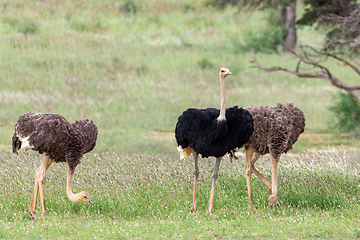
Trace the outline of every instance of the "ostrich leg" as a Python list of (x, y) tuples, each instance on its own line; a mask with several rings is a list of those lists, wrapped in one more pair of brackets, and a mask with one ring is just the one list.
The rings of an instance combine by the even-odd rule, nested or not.
[(261, 155), (259, 153), (255, 153), (252, 159), (251, 164), (251, 172), (255, 174), (267, 187), (269, 190), (270, 192), (272, 189), (271, 182), (264, 177), (255, 167), (254, 165), (255, 163)]
[(194, 162), (194, 176), (195, 174), (194, 181), (193, 197), (193, 201), (192, 212), (195, 213), (196, 211), (196, 187), (199, 174), (198, 161), (198, 154), (193, 152)]
[(35, 219), (36, 219), (36, 207), (37, 197), (39, 189), (39, 184), (37, 178), (37, 174), (40, 170), (41, 167), (39, 167), (35, 172), (35, 181), (33, 194), (30, 205), (29, 209), (29, 213), (32, 218)]
[(41, 155), (42, 164), (35, 172), (35, 181), (34, 190), (31, 202), (29, 209), (29, 213), (34, 220), (36, 217), (36, 206), (37, 196), (40, 189), (40, 201), (41, 215), (44, 217), (46, 215), (46, 211), (45, 200), (44, 192), (45, 178), (46, 172), (49, 167), (53, 162), (45, 153)]
[(220, 164), (222, 158), (220, 157), (218, 158), (216, 158), (216, 162), (214, 168), (212, 178), (212, 188), (210, 198), (209, 204), (209, 208), (208, 211), (211, 216), (213, 213), (213, 204), (215, 189), (215, 183), (218, 176), (218, 172)]
[(253, 147), (251, 145), (246, 151), (246, 157), (245, 170), (245, 174), (247, 182), (248, 194), (248, 199), (249, 207), (254, 210), (256, 209), (254, 204), (253, 202), (252, 195), (251, 178), (252, 170), (251, 165), (252, 167), (252, 161), (253, 155), (255, 151)]
[(272, 170), (272, 187), (271, 194), (268, 198), (268, 202), (269, 202), (271, 207), (275, 206), (273, 205), (279, 205), (280, 207), (280, 204), (277, 198), (277, 170), (280, 157), (280, 155), (279, 155), (276, 157), (275, 157), (271, 154), (270, 153), (271, 158)]

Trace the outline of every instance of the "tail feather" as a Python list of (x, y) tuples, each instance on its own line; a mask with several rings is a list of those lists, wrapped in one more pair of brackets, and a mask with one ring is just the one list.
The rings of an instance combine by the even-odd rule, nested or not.
[(19, 151), (18, 151), (21, 147), (21, 142), (19, 138), (17, 136), (15, 132), (12, 138), (12, 147), (13, 153), (19, 154)]

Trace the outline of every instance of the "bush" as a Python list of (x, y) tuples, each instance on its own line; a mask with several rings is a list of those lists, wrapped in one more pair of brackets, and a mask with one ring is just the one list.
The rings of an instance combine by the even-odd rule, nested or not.
[(94, 21), (90, 19), (91, 20), (85, 20), (81, 21), (75, 20), (72, 21), (70, 27), (76, 31), (81, 33), (88, 32), (93, 32), (95, 33), (105, 29), (105, 28), (102, 23), (102, 21), (98, 19)]
[(121, 13), (122, 12), (130, 15), (131, 14), (135, 15), (139, 9), (139, 7), (131, 0), (129, 0), (123, 4), (120, 8)]
[(274, 16), (270, 16), (268, 22), (268, 26), (260, 31), (256, 30), (251, 30), (245, 34), (245, 35), (241, 41), (239, 38), (234, 38), (232, 41), (235, 53), (245, 52), (252, 51), (256, 53), (260, 52), (265, 53), (271, 53), (278, 52), (279, 46), (282, 46), (283, 29), (275, 20)]
[(39, 26), (36, 22), (29, 20), (25, 21), (19, 27), (19, 31), (26, 35), (33, 35), (38, 33), (39, 31)]
[(34, 21), (30, 19), (25, 19), (21, 21), (17, 19), (9, 17), (5, 17), (3, 20), (4, 23), (9, 25), (17, 30), (17, 31), (26, 35), (33, 35), (38, 33), (39, 31), (39, 24)]
[(335, 115), (335, 120), (334, 118), (335, 123), (331, 123), (331, 127), (335, 127), (341, 132), (360, 131), (360, 104), (358, 100), (354, 96), (349, 93), (341, 93), (335, 97), (335, 101), (333, 105), (329, 108)]
[(197, 62), (199, 63), (197, 63), (200, 68), (204, 70), (205, 69), (210, 69), (215, 67), (215, 66), (210, 60), (206, 58), (202, 58), (202, 59)]

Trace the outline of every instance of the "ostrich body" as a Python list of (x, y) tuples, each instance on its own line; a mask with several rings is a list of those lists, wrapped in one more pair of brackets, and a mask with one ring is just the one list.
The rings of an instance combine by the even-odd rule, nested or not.
[(15, 132), (12, 139), (12, 147), (14, 153), (18, 153), (19, 149), (25, 150), (34, 150), (41, 154), (42, 165), (35, 171), (35, 183), (34, 190), (29, 210), (31, 217), (36, 219), (36, 204), (38, 193), (40, 191), (40, 201), (41, 215), (45, 217), (46, 211), (44, 193), (45, 177), (46, 171), (53, 162), (67, 162), (68, 166), (67, 181), (67, 187), (66, 191), (69, 199), (74, 202), (78, 202), (85, 201), (92, 204), (89, 193), (83, 191), (77, 194), (73, 194), (71, 190), (71, 186), (76, 166), (79, 164), (81, 159), (84, 154), (90, 151), (95, 147), (97, 138), (98, 131), (96, 125), (91, 121), (87, 120), (80, 120), (70, 124), (63, 116), (55, 114), (33, 113), (29, 112), (21, 116), (18, 120), (15, 126)]
[(179, 117), (176, 125), (175, 134), (180, 154), (180, 160), (192, 154), (194, 158), (195, 168), (194, 173), (195, 177), (194, 181), (193, 200), (193, 212), (196, 212), (196, 203), (195, 199), (196, 193), (196, 186), (199, 174), (198, 161), (198, 153), (205, 157), (214, 156), (216, 160), (212, 177), (212, 189), (209, 204), (209, 213), (212, 214), (213, 210), (213, 203), (215, 188), (215, 182), (218, 176), (218, 171), (222, 157), (223, 156), (236, 148), (242, 147), (249, 139), (253, 132), (253, 120), (249, 112), (236, 106), (231, 108), (226, 109), (225, 104), (225, 76), (233, 74), (226, 68), (221, 68), (219, 73), (221, 89), (221, 107), (220, 111), (214, 108), (200, 109), (191, 108), (186, 110)]
[[(245, 173), (247, 181), (249, 205), (252, 209), (255, 209), (252, 197), (251, 182), (251, 174), (254, 173), (268, 188), (271, 192), (271, 194), (268, 198), (270, 205), (280, 205), (277, 196), (277, 169), (281, 154), (286, 153), (291, 149), (293, 145), (298, 139), (301, 133), (304, 132), (305, 124), (305, 117), (303, 111), (291, 103), (284, 104), (278, 104), (274, 107), (261, 105), (245, 107), (245, 109), (249, 111), (254, 120), (254, 132), (249, 141), (244, 145), (246, 156)], [(268, 181), (254, 166), (259, 157), (266, 154), (270, 154), (272, 169), (272, 182)]]

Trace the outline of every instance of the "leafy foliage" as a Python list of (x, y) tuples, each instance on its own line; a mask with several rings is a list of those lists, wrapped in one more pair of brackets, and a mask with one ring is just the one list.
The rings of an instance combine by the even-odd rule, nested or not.
[(257, 31), (251, 30), (245, 34), (242, 42), (241, 39), (235, 38), (232, 40), (235, 53), (246, 52), (251, 51), (257, 53), (259, 52), (264, 53), (272, 53), (276, 52), (277, 54), (279, 48), (282, 44), (283, 29), (269, 16), (268, 27), (261, 31)]
[(294, 0), (205, 0), (205, 4), (209, 6), (215, 7), (219, 9), (224, 9), (227, 5), (235, 6), (239, 7), (240, 10), (247, 9), (245, 8), (253, 9), (261, 7), (264, 9), (269, 8), (273, 9), (275, 8), (287, 6)]
[[(359, 36), (360, 32), (360, 14), (359, 16), (360, 10), (358, 1), (354, 0), (347, 0), (343, 1), (329, 0), (322, 1), (310, 0), (305, 0), (306, 8), (302, 18), (297, 21), (297, 25), (312, 25), (317, 24), (318, 27), (324, 28), (327, 32), (328, 41), (346, 40), (350, 40), (355, 39)], [(353, 48), (355, 54), (358, 54), (360, 48), (356, 47), (358, 48)]]
[(358, 100), (352, 95), (349, 93), (340, 93), (335, 100), (334, 104), (330, 108), (330, 109), (335, 115), (335, 126), (342, 132), (348, 132), (357, 130), (358, 132), (360, 129), (360, 104)]
[(348, 15), (352, 11), (356, 5), (357, 0), (345, 0), (341, 1), (333, 0), (324, 0), (320, 1), (316, 0), (304, 0), (305, 8), (305, 12), (302, 18), (297, 21), (297, 24), (302, 25), (312, 25), (317, 22), (321, 24), (329, 24), (329, 21), (324, 21), (323, 16), (330, 14), (335, 14), (344, 17)]

